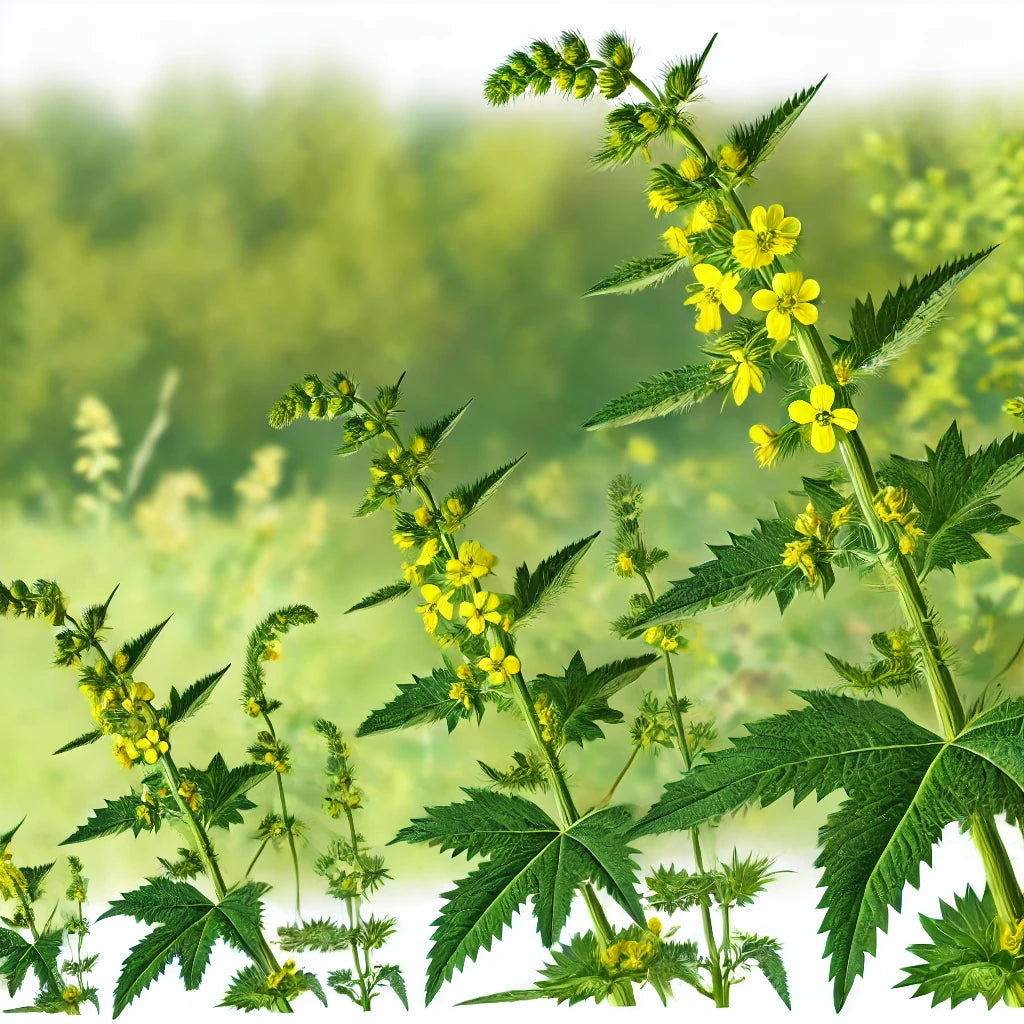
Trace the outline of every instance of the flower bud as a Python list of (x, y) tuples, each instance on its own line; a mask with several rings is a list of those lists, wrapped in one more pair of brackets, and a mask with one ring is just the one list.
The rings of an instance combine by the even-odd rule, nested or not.
[(590, 54), (586, 43), (578, 34), (568, 32), (561, 35), (561, 41), (564, 60), (575, 69), (589, 61)]
[(606, 67), (601, 70), (597, 79), (599, 88), (603, 96), (608, 99), (612, 99), (622, 94), (628, 86), (628, 80), (621, 70), (613, 67)]
[(582, 68), (576, 73), (574, 83), (573, 92), (576, 99), (585, 99), (592, 93), (597, 83), (597, 74), (590, 68)]
[(543, 41), (535, 41), (531, 47), (531, 55), (538, 70), (549, 78), (554, 77), (558, 72), (561, 65), (561, 58), (557, 51), (549, 44)]

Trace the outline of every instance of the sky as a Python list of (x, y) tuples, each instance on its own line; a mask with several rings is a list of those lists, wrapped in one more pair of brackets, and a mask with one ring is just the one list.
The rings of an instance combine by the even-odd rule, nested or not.
[(257, 92), (271, 79), (327, 67), (367, 79), (388, 105), (446, 104), (479, 105), (481, 81), (509, 50), (572, 26), (594, 38), (611, 28), (627, 30), (643, 46), (640, 67), (655, 70), (667, 59), (700, 50), (713, 31), (721, 33), (708, 67), (716, 98), (787, 95), (829, 73), (828, 94), (838, 101), (937, 93), (964, 99), (982, 93), (1011, 102), (1021, 95), (1024, 79), (1019, 42), (1024, 35), (1023, 0), (892, 0), (884, 4), (863, 0), (722, 0), (612, 3), (607, 0), (493, 0), (420, 0), (414, 3), (391, 0), (119, 0), (0, 0), (0, 96), (10, 99), (55, 83), (98, 94), (130, 112), (167, 78), (225, 74), (246, 90)]

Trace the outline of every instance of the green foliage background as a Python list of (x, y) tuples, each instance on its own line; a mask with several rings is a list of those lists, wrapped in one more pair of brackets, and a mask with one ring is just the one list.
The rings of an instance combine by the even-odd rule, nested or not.
[[(601, 113), (518, 111), (479, 119), (444, 111), (387, 112), (359, 91), (333, 80), (276, 85), (254, 100), (216, 83), (166, 90), (130, 119), (66, 94), (40, 97), (0, 118), (0, 563), (4, 576), (56, 576), (77, 604), (101, 599), (120, 582), (114, 621), (130, 635), (175, 612), (146, 679), (159, 696), (233, 660), (238, 666), (188, 737), (188, 757), (204, 764), (217, 746), (240, 755), (249, 725), (235, 703), (246, 631), (271, 608), (293, 600), (314, 605), (322, 623), (288, 640), (275, 685), (287, 689), (287, 726), (295, 743), (301, 816), (316, 822), (320, 758), (311, 720), (327, 715), (348, 731), (437, 654), (405, 603), (344, 618), (354, 600), (397, 575), (396, 551), (377, 525), (349, 517), (362, 470), (334, 459), (322, 433), (302, 427), (272, 436), (264, 413), (285, 385), (310, 367), (337, 368), (380, 381), (408, 371), (405, 408), (419, 420), (477, 398), (445, 451), (450, 485), (528, 450), (531, 455), (477, 522), (476, 533), (502, 560), (502, 574), (606, 523), (603, 496), (610, 476), (627, 469), (649, 488), (652, 536), (673, 551), (672, 580), (705, 557), (702, 546), (772, 510), (769, 497), (821, 460), (757, 471), (745, 429), (767, 415), (754, 397), (742, 409), (703, 407), (687, 417), (586, 436), (577, 427), (603, 402), (649, 374), (687, 363), (698, 343), (676, 282), (638, 298), (579, 298), (621, 258), (657, 253), (660, 229), (646, 211), (643, 167), (609, 173), (586, 169)], [(917, 348), (861, 408), (864, 431), (914, 459), (956, 415), (971, 447), (1011, 426), (999, 407), (1022, 388), (1024, 133), (1009, 115), (970, 109), (954, 120), (925, 109), (831, 111), (826, 89), (757, 186), (757, 201), (780, 202), (803, 221), (802, 254), (823, 287), (822, 326), (843, 335), (851, 300), (992, 242), (1005, 243), (960, 290), (947, 325)], [(897, 623), (886, 595), (867, 600), (847, 580), (820, 606), (820, 594), (799, 601), (784, 630), (768, 604), (703, 619), (682, 667), (684, 693), (716, 705), (722, 728), (797, 703), (786, 691), (839, 683), (817, 649), (860, 661), (874, 632)], [(22, 833), (44, 859), (98, 801), (125, 788), (117, 763), (94, 748), (51, 760), (48, 753), (85, 729), (84, 703), (64, 675), (45, 667), (51, 646), (44, 627), (2, 627), (4, 706), (0, 727), (0, 819), (31, 818)], [(457, 797), (456, 786), (484, 784), (463, 767), (521, 739), (497, 735), (494, 723), (460, 735), (471, 756), (447, 757), (443, 728), (377, 737), (355, 748), (379, 841), (389, 838), (427, 802)], [(993, 540), (994, 561), (972, 570), (970, 586), (948, 576), (932, 585), (969, 677), (979, 688), (1012, 656), (1024, 628), (1021, 529)], [(98, 395), (118, 421), (125, 464), (152, 419), (162, 377), (172, 367), (182, 375), (169, 426), (130, 501), (73, 502), (92, 486), (74, 472), (76, 408), (85, 395)], [(584, 640), (593, 660), (637, 654), (610, 637), (606, 623), (621, 611), (629, 589), (596, 553), (525, 651), (533, 670), (555, 671)], [(623, 794), (646, 803), (675, 769), (668, 761), (642, 764)], [(598, 800), (629, 751), (625, 730), (611, 730), (592, 798)], [(128, 845), (114, 843), (93, 875), (112, 877)], [(402, 871), (425, 860), (403, 845), (393, 859)], [(254, 449), (282, 447), (249, 470)], [(751, 111), (709, 111), (722, 124)], [(1005, 507), (1024, 518), (1019, 493)]]

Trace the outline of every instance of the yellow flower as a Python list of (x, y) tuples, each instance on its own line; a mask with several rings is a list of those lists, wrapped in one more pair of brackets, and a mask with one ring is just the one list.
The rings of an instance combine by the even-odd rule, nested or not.
[(427, 584), (421, 587), (421, 593), (425, 601), (424, 605), (417, 607), (417, 611), (423, 618), (425, 628), (432, 636), (436, 631), (440, 615), (450, 621), (455, 611), (451, 602), (451, 593), (444, 595), (440, 588), (432, 584)]
[(254, 697), (250, 697), (247, 701), (244, 710), (246, 715), (254, 718), (259, 717), (262, 712), (262, 708), (260, 702)]
[(82, 996), (82, 990), (73, 985), (69, 985), (64, 990), (62, 994), (62, 1000), (70, 1007), (78, 1007)]
[(150, 729), (143, 737), (136, 741), (136, 746), (142, 753), (143, 759), (149, 764), (155, 764), (161, 755), (167, 753), (171, 747), (165, 737), (161, 735), (160, 730)]
[(732, 254), (741, 265), (749, 269), (755, 269), (767, 266), (773, 262), (776, 255), (787, 255), (793, 251), (802, 226), (797, 218), (785, 216), (783, 206), (774, 203), (766, 210), (761, 206), (755, 206), (750, 215), (751, 229), (741, 229), (734, 234)]
[(669, 213), (675, 211), (678, 207), (678, 203), (672, 198), (671, 194), (660, 190), (654, 189), (648, 192), (648, 196), (649, 208), (654, 212), (656, 217), (663, 213)]
[(749, 428), (749, 438), (755, 445), (755, 456), (760, 466), (769, 467), (773, 465), (779, 455), (779, 450), (777, 441), (779, 434), (763, 424), (755, 424)]
[(426, 529), (430, 524), (432, 520), (432, 514), (426, 506), (421, 506), (414, 511), (414, 518), (417, 524), (422, 528)]
[(183, 780), (179, 788), (178, 793), (185, 801), (188, 807), (193, 811), (197, 811), (201, 800), (196, 784), (189, 780)]
[(1020, 954), (1022, 942), (1024, 939), (1024, 919), (1020, 920), (1011, 927), (1005, 923), (1001, 923), (1000, 928), (1000, 945), (1002, 949), (1007, 951), (1016, 956)]
[(456, 674), (459, 679), (465, 682), (470, 682), (474, 680), (474, 673), (472, 667), (466, 663), (461, 663), (456, 670)]
[(458, 557), (447, 562), (446, 571), (449, 578), (455, 586), (466, 585), (490, 573), (497, 560), (496, 556), (486, 550), (476, 541), (464, 541), (460, 547)]
[(633, 559), (628, 552), (623, 551), (617, 555), (616, 564), (616, 573), (621, 576), (626, 577), (631, 577), (634, 573), (635, 569)]
[(698, 281), (703, 286), (703, 290), (689, 297), (684, 304), (698, 306), (698, 315), (695, 328), (700, 332), (707, 333), (720, 330), (722, 326), (720, 308), (723, 304), (729, 313), (736, 314), (742, 306), (742, 298), (736, 287), (739, 279), (737, 274), (731, 272), (723, 275), (721, 271), (709, 264), (699, 264), (693, 268), (694, 274)]
[(417, 435), (413, 439), (410, 446), (410, 450), (414, 456), (420, 459), (424, 458), (429, 452), (429, 443), (427, 439), (421, 435)]
[(462, 501), (457, 497), (453, 496), (446, 499), (444, 507), (444, 514), (450, 518), (458, 518), (464, 515), (465, 509)]
[(690, 234), (702, 232), (718, 222), (722, 216), (720, 208), (714, 200), (707, 199), (697, 204), (692, 213), (690, 222), (687, 229)]
[(910, 495), (906, 489), (887, 486), (882, 491), (873, 506), (877, 517), (883, 522), (903, 522), (910, 505)]
[(655, 935), (661, 936), (662, 928), (662, 922), (657, 917), (653, 917), (648, 920), (647, 925), (649, 931)]
[(835, 398), (834, 388), (826, 384), (813, 386), (810, 392), (810, 402), (798, 400), (791, 403), (788, 410), (791, 419), (800, 425), (812, 424), (811, 437), (812, 447), (820, 453), (826, 454), (832, 451), (836, 443), (834, 426), (850, 432), (858, 427), (859, 419), (857, 413), (849, 408), (832, 409)]
[(141, 756), (139, 751), (132, 741), (119, 734), (114, 734), (113, 739), (113, 754), (123, 768), (130, 768), (135, 760)]
[(407, 550), (413, 547), (416, 543), (416, 539), (412, 534), (405, 532), (396, 532), (392, 538), (394, 544), (402, 550)]
[(419, 566), (414, 563), (403, 562), (401, 565), (403, 576), (406, 582), (412, 585), (416, 585), (422, 582), (423, 575)]
[(520, 672), (521, 664), (518, 658), (513, 655), (506, 656), (504, 649), (500, 646), (495, 646), (490, 649), (490, 655), (481, 659), (478, 663), (479, 667), (488, 674), (492, 685), (500, 685), (508, 681), (511, 676)]
[(151, 813), (148, 806), (144, 803), (141, 803), (136, 806), (136, 817), (148, 826), (152, 826), (152, 820)]
[(619, 943), (615, 943), (600, 951), (600, 958), (602, 963), (609, 967), (613, 967), (617, 964), (621, 954), (621, 948)]
[(756, 393), (762, 393), (764, 385), (764, 375), (758, 366), (750, 360), (742, 350), (733, 350), (730, 355), (734, 362), (726, 368), (726, 376), (732, 378), (732, 394), (737, 406), (742, 405), (748, 396), (751, 387)]
[(802, 273), (795, 271), (773, 275), (772, 290), (761, 289), (752, 296), (752, 303), (756, 309), (767, 312), (766, 324), (768, 336), (777, 342), (789, 339), (792, 327), (792, 318), (805, 325), (814, 324), (818, 318), (818, 310), (810, 303), (820, 295), (820, 287), (814, 279), (804, 281)]
[(675, 636), (666, 634), (661, 640), (660, 643), (661, 648), (666, 651), (673, 651), (679, 648), (679, 639)]
[(832, 521), (819, 515), (812, 502), (808, 502), (805, 511), (798, 516), (795, 522), (795, 528), (797, 532), (809, 538), (816, 538), (823, 541), (831, 531)]
[(282, 966), (278, 971), (271, 973), (266, 982), (267, 987), (271, 989), (276, 989), (288, 978), (296, 973), (297, 966), (295, 960), (289, 959)]
[(467, 712), (471, 707), (471, 699), (468, 690), (463, 682), (457, 682), (452, 685), (448, 695), (450, 699), (462, 702)]
[(469, 631), (475, 635), (480, 635), (485, 631), (487, 622), (497, 624), (501, 622), (502, 615), (496, 610), (500, 603), (499, 595), (480, 590), (474, 596), (471, 602), (465, 601), (460, 604), (460, 615), (467, 620), (466, 624)]
[(646, 643), (653, 646), (659, 644), (664, 634), (662, 627), (652, 626), (645, 630), (643, 634), (643, 638)]
[(852, 362), (848, 359), (841, 359), (832, 365), (834, 373), (839, 384), (844, 386), (850, 383), (853, 376), (853, 371)]
[(132, 713), (137, 709), (137, 702), (147, 702), (153, 700), (155, 696), (154, 692), (144, 683), (136, 682), (131, 684), (128, 691), (128, 695), (121, 703), (125, 711)]
[(688, 259), (692, 262), (696, 261), (689, 240), (687, 232), (679, 226), (672, 226), (660, 235), (668, 249), (681, 258)]
[(725, 169), (734, 173), (741, 171), (748, 164), (748, 156), (745, 150), (739, 146), (729, 144), (722, 147), (719, 160), (719, 165)]
[(704, 163), (691, 155), (682, 161), (679, 166), (679, 171), (682, 176), (690, 181), (694, 181), (700, 178), (703, 172)]
[(437, 556), (440, 549), (440, 542), (438, 538), (430, 538), (425, 543), (415, 563), (416, 566), (429, 566)]
[[(657, 116), (651, 111), (645, 111), (638, 116), (637, 121), (645, 130), (649, 134), (657, 134), (659, 130), (660, 126)], [(620, 141), (621, 143), (621, 136), (619, 136)]]
[(818, 572), (816, 563), (810, 551), (812, 541), (808, 540), (788, 542), (782, 553), (782, 564), (791, 567), (799, 567), (806, 576), (811, 587), (815, 586), (818, 578)]

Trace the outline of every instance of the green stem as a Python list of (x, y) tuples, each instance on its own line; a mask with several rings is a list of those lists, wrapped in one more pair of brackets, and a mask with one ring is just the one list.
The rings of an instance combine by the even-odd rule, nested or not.
[(641, 743), (635, 743), (630, 755), (625, 764), (617, 776), (606, 794), (595, 806), (597, 808), (603, 808), (608, 806), (611, 802), (618, 787), (634, 763), (642, 747)]
[[(38, 943), (40, 936), (37, 926), (35, 916), (32, 910), (27, 891), (21, 886), (16, 877), (9, 877), (25, 916), (34, 943)], [(51, 978), (57, 983), (62, 995), (67, 986), (59, 970), (57, 968)]]
[[(360, 990), (360, 1006), (365, 1011), (369, 1011), (371, 1007), (370, 992), (366, 976), (369, 971), (368, 951), (365, 971), (360, 961), (358, 941), (353, 937), (349, 942)], [(358, 846), (358, 836), (351, 807), (345, 804), (344, 809), (349, 828), (354, 867), (361, 869)], [(361, 896), (357, 894), (346, 900), (350, 923), (350, 929), (354, 930), (361, 925)]]
[[(545, 760), (559, 808), (562, 827), (568, 827), (581, 817), (575, 805), (565, 777), (564, 769), (551, 743), (544, 740), (527, 685), (520, 670), (510, 681), (511, 693), (521, 715), (529, 730), (534, 744)], [(614, 931), (592, 885), (587, 882), (581, 890), (592, 919), (601, 950), (614, 943)], [(443, 525), (443, 517), (426, 482), (417, 474), (411, 483), (438, 525), (439, 536), (451, 558), (457, 557), (457, 547), (451, 534)], [(611, 998), (614, 1004), (620, 1006), (636, 1006), (632, 985), (626, 980), (615, 986)], [(514, 653), (511, 635), (499, 634), (494, 625), (489, 625), (487, 634), (493, 645), (508, 649), (508, 653)], [(384, 416), (384, 432), (403, 452), (407, 450), (403, 440)], [(356, 403), (376, 417), (381, 414), (362, 399), (356, 399)], [(480, 590), (478, 581), (473, 582), (474, 591)]]
[[(727, 982), (723, 975), (720, 950), (716, 939), (710, 897), (702, 896), (699, 901), (703, 929), (708, 953), (709, 965), (712, 981), (712, 997), (718, 1007), (727, 1006)], [(669, 699), (669, 708), (677, 744), (686, 772), (693, 767), (693, 757), (679, 705), (678, 692), (670, 652), (662, 651), (665, 668), (666, 686)], [(699, 828), (689, 829), (696, 870), (702, 874), (705, 870)], [(641, 572), (640, 576), (644, 583), (651, 601), (655, 599), (654, 589), (648, 574)]]
[(722, 926), (722, 938), (721, 953), (723, 964), (722, 999), (718, 1006), (726, 1009), (729, 1005), (730, 987), (731, 983), (728, 972), (728, 968), (731, 949), (731, 937), (730, 906), (728, 902), (723, 902), (721, 906)]
[[(292, 861), (295, 885), (296, 913), (300, 924), (302, 922), (301, 901), (301, 874), (294, 833), (293, 822), (289, 815), (282, 773), (276, 773), (279, 800), (282, 816), (286, 831)], [(262, 716), (275, 743), (277, 743), (277, 735), (269, 714), (263, 710)], [(265, 695), (261, 694), (261, 706), (266, 707), (266, 700)]]
[(270, 840), (269, 837), (262, 840), (256, 852), (245, 871), (244, 878), (248, 879), (250, 877), (254, 867), (260, 857), (266, 848)]

